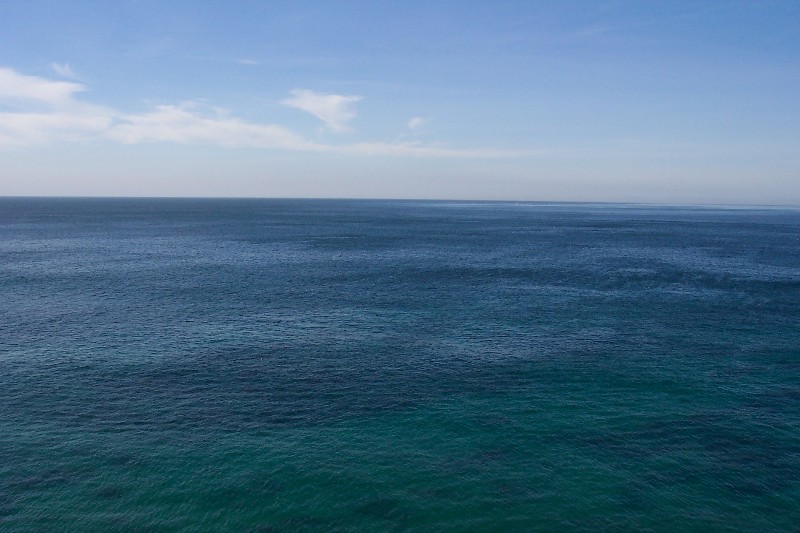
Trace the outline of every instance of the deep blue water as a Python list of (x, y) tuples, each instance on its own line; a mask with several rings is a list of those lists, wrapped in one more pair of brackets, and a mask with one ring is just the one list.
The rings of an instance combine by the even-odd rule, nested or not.
[(800, 528), (800, 210), (395, 201), (66, 199), (0, 198), (0, 530), (148, 530), (322, 531), (385, 530), (598, 530), (607, 529), (786, 531)]

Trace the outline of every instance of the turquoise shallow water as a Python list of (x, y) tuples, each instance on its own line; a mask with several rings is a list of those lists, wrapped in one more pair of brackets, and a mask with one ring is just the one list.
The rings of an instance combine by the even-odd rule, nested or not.
[(339, 201), (0, 199), (0, 530), (232, 530), (240, 531), (465, 530), (794, 530), (800, 519), (800, 212), (788, 210), (669, 208), (599, 205)]

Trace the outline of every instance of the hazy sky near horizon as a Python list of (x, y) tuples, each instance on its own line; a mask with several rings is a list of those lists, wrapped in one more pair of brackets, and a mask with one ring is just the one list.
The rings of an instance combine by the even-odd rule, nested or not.
[(6, 0), (0, 4), (0, 195), (340, 197), (608, 201), (691, 203), (800, 204), (800, 1), (416, 1), (394, 2), (243, 1), (237, 2), (138, 0), (102, 1)]

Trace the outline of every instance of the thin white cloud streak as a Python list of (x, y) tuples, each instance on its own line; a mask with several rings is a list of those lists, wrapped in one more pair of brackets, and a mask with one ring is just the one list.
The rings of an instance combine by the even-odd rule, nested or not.
[(515, 157), (527, 157), (543, 155), (542, 151), (524, 150), (477, 149), (461, 149), (436, 146), (429, 146), (411, 142), (403, 143), (365, 142), (346, 145), (335, 146), (329, 151), (346, 154), (369, 156), (382, 156), (428, 158), (485, 158), (489, 159)]
[(117, 123), (106, 131), (105, 137), (127, 144), (135, 144), (149, 142), (174, 142), (182, 144), (208, 144), (232, 147), (249, 147), (347, 155), (372, 156), (452, 158), (485, 158), (518, 157), (532, 154), (531, 152), (499, 150), (468, 150), (422, 145), (418, 143), (396, 143), (368, 142), (339, 145), (312, 142), (281, 126), (249, 123), (229, 116), (226, 111), (216, 108), (206, 115), (200, 105), (188, 101), (178, 106), (164, 105), (149, 113), (121, 116), (116, 119)]
[(178, 105), (163, 105), (148, 113), (121, 115), (117, 118), (117, 122), (105, 132), (105, 137), (128, 144), (134, 144), (146, 142), (174, 142), (184, 144), (214, 144), (231, 147), (258, 147), (294, 150), (314, 150), (316, 146), (282, 126), (249, 123), (229, 116), (223, 109), (213, 109), (211, 113), (204, 113), (201, 107), (195, 103), (189, 102)]
[(0, 113), (0, 147), (23, 147), (38, 144), (43, 144), (55, 141), (81, 141), (90, 140), (106, 133), (112, 121), (110, 117), (101, 115), (66, 112), (55, 112), (41, 113), (30, 112), (26, 113)]
[(291, 97), (281, 101), (281, 104), (308, 112), (324, 122), (327, 127), (336, 132), (348, 131), (348, 123), (357, 115), (353, 109), (353, 104), (361, 100), (362, 96), (351, 96), (332, 94), (325, 94), (303, 89), (295, 89), (290, 92)]
[(63, 77), (72, 78), (70, 79), (75, 79), (76, 77), (69, 63), (60, 64), (56, 63), (51, 63), (51, 67), (55, 73)]
[(105, 134), (112, 121), (113, 111), (103, 107), (90, 104), (75, 99), (75, 95), (86, 90), (84, 85), (72, 82), (56, 81), (38, 77), (24, 75), (7, 68), (0, 68), (0, 104), (16, 110), (0, 112), (0, 146), (19, 147), (56, 141), (79, 141), (92, 139)]
[(425, 119), (421, 117), (413, 117), (408, 121), (407, 126), (409, 130), (413, 131), (417, 130), (421, 127), (426, 123)]
[[(411, 143), (365, 142), (346, 144), (319, 143), (305, 138), (280, 125), (252, 123), (232, 116), (224, 109), (205, 106), (195, 102), (186, 102), (176, 105), (161, 105), (143, 113), (128, 113), (78, 100), (75, 96), (87, 89), (81, 84), (23, 75), (6, 68), (0, 68), (0, 104), (15, 110), (0, 112), (0, 148), (19, 148), (57, 142), (117, 142), (125, 144), (168, 142), (190, 145), (211, 145), (364, 156), (420, 157), (433, 158), (494, 158), (531, 156), (535, 152), (479, 149), (460, 149)], [(332, 104), (334, 122), (348, 119), (345, 104)]]
[(71, 102), (74, 94), (87, 90), (84, 85), (72, 82), (50, 80), (38, 77), (20, 74), (9, 68), (0, 68), (0, 102), (11, 104), (22, 102), (34, 102), (54, 106), (62, 106)]

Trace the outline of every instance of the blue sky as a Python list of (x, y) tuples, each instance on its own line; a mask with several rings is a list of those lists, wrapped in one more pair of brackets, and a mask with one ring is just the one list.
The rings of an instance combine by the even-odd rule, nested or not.
[(800, 204), (800, 1), (655, 2), (635, 1), (359, 2), (61, 1), (5, 0), (0, 7), (0, 195), (94, 195), (423, 198), (769, 204)]

